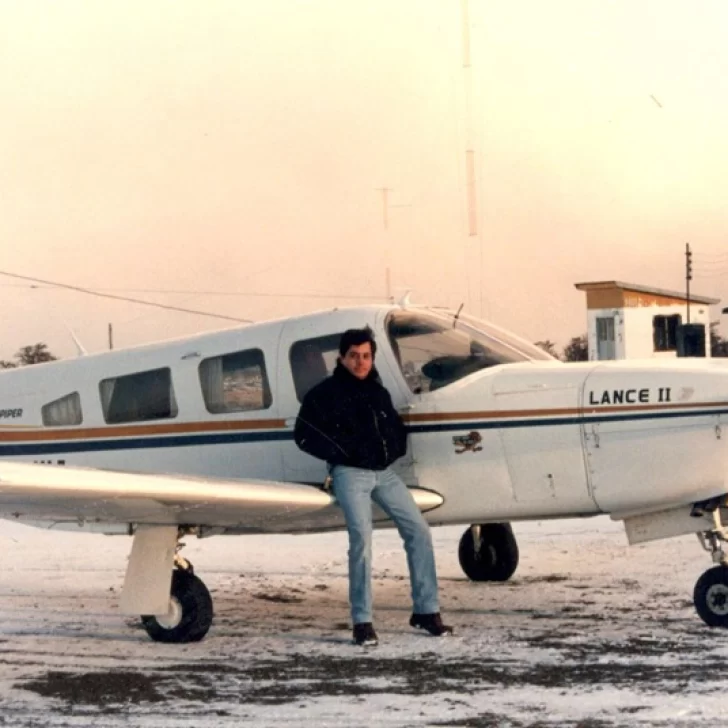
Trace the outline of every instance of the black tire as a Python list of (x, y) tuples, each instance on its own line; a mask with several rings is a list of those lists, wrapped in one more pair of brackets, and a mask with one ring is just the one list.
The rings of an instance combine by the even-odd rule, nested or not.
[(510, 523), (493, 523), (480, 525), (480, 545), (476, 554), (472, 529), (466, 530), (460, 541), (458, 554), (461, 567), (466, 575), (473, 581), (507, 581), (513, 574), (518, 566), (519, 558), (518, 547)]
[(213, 617), (212, 599), (204, 583), (192, 573), (182, 570), (175, 570), (172, 575), (171, 596), (174, 608), (177, 612), (177, 618), (172, 626), (164, 618), (160, 622), (156, 616), (148, 615), (141, 617), (144, 628), (153, 640), (168, 643), (183, 643), (199, 641), (205, 636), (211, 625)]
[(728, 567), (719, 565), (704, 572), (696, 583), (693, 596), (694, 604), (699, 616), (708, 626), (728, 628)]

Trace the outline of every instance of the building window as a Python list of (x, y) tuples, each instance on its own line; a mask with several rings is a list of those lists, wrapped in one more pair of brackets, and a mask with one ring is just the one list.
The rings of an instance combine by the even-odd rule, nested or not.
[(289, 354), (292, 375), (297, 398), (300, 403), (310, 389), (332, 373), (335, 368), (339, 354), (338, 349), (342, 333), (337, 333), (332, 335), (298, 341), (292, 345)]
[(109, 424), (114, 424), (177, 417), (178, 410), (171, 379), (171, 372), (169, 368), (161, 368), (103, 380), (99, 384), (104, 419)]
[(259, 349), (251, 349), (205, 359), (200, 363), (199, 372), (201, 386), (206, 408), (210, 413), (217, 414), (267, 409), (272, 405), (272, 397), (266, 370), (263, 352)]
[(82, 413), (79, 392), (74, 392), (48, 403), (41, 408), (42, 421), (44, 426), (63, 426), (78, 425), (82, 423)]
[(677, 332), (681, 322), (681, 316), (677, 314), (668, 316), (664, 315), (658, 315), (653, 317), (653, 339), (655, 352), (674, 351), (677, 349)]

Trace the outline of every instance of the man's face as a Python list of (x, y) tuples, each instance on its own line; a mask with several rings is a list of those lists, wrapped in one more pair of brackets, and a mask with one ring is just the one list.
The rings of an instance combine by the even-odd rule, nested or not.
[(372, 351), (370, 342), (366, 342), (360, 345), (354, 345), (350, 347), (344, 356), (340, 357), (340, 361), (349, 372), (356, 377), (363, 380), (368, 376), (372, 369), (373, 363)]

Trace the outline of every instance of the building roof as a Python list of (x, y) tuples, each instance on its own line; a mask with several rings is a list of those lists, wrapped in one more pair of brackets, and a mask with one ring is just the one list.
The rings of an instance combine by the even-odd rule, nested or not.
[[(595, 282), (584, 282), (575, 284), (575, 288), (590, 293), (596, 293), (615, 294), (619, 296), (623, 305), (646, 305), (671, 302), (676, 303), (686, 303), (688, 299), (685, 292), (679, 292), (618, 281), (597, 281)], [(710, 305), (719, 303), (720, 299), (691, 294), (689, 301), (693, 303)], [(641, 294), (636, 297), (625, 296), (624, 293)], [(616, 302), (607, 305), (615, 305)]]

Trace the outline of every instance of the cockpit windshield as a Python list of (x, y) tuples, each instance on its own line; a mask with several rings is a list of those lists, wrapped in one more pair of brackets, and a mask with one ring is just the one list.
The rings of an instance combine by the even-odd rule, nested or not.
[(536, 346), (471, 317), (450, 316), (418, 311), (394, 311), (387, 319), (387, 330), (389, 339), (407, 384), (414, 393), (423, 393), (443, 387), (477, 371), (500, 364), (538, 360), (552, 360), (550, 356)]

